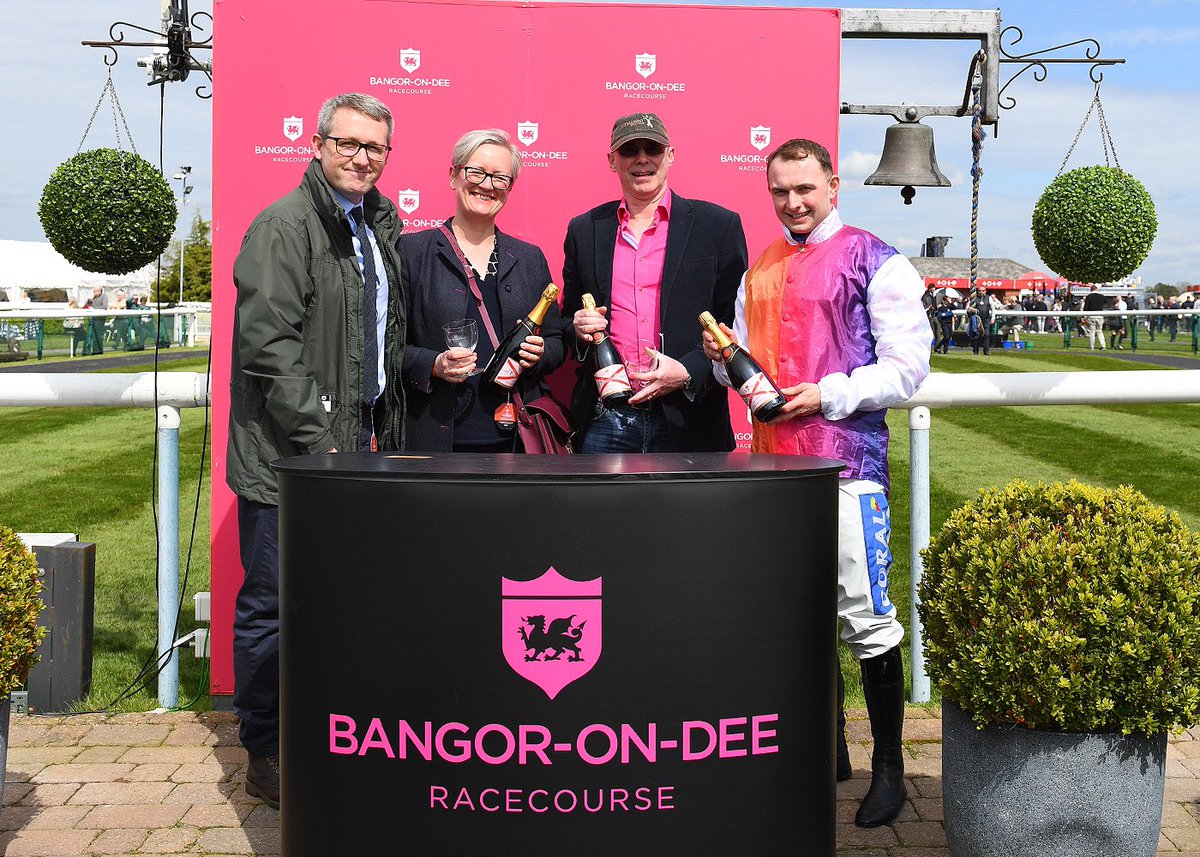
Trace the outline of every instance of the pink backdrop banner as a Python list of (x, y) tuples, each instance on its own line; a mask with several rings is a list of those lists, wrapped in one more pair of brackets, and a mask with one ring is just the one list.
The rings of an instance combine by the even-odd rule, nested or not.
[[(318, 108), (331, 95), (354, 91), (372, 94), (388, 104), (396, 117), (394, 151), (377, 187), (401, 208), (408, 231), (434, 227), (454, 212), (448, 174), (451, 148), (462, 132), (494, 126), (507, 130), (524, 152), (522, 174), (498, 223), (503, 230), (541, 246), (555, 275), (561, 271), (563, 240), (568, 219), (620, 194), (606, 162), (607, 145), (613, 120), (628, 113), (651, 110), (663, 117), (677, 151), (669, 185), (683, 196), (711, 200), (741, 213), (752, 260), (780, 230), (765, 188), (765, 157), (778, 143), (800, 135), (826, 144), (836, 160), (839, 107), (840, 20), (837, 10), (555, 3), (463, 2), (404, 2), (393, 0), (223, 0), (215, 5), (214, 90), (212, 580), (213, 601), (212, 692), (225, 695), (233, 691), (231, 644), (233, 604), (241, 578), (234, 497), (225, 484), (225, 452), (234, 289), (231, 270), (244, 232), (260, 209), (297, 186), (310, 155)], [(745, 406), (734, 396), (735, 430), (744, 446), (749, 432)]]

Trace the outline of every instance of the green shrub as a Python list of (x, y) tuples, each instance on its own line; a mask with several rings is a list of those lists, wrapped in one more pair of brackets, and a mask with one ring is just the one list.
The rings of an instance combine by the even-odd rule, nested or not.
[(88, 271), (110, 274), (124, 274), (142, 267), (155, 259), (166, 247), (175, 228), (177, 209), (170, 186), (156, 168), (136, 154), (104, 148), (81, 152), (59, 166), (44, 188), (38, 211), (45, 234), (57, 251), (74, 264)]
[(1103, 283), (1116, 281), (1132, 273), (1146, 259), (1156, 235), (1157, 221), (1153, 200), (1140, 182), (1117, 167), (1091, 166), (1072, 170), (1056, 178), (1046, 189), (1036, 204), (1032, 220), (1032, 235), (1038, 253), (1049, 268), (1071, 280), (1083, 283)]
[(1002, 488), (990, 488), (952, 513), (924, 552), (925, 571), (919, 590), (928, 673), (944, 697), (960, 706), (978, 725), (1021, 724), (1031, 729), (1152, 734), (1195, 724), (1200, 713), (1200, 536), (1186, 527), (1175, 513), (1164, 510), (1130, 487), (1107, 490), (1072, 482), (1030, 485), (1017, 480)]
[(37, 627), (36, 622), (44, 606), (38, 594), (43, 587), (35, 557), (25, 546), (13, 530), (0, 524), (0, 699), (6, 699), (12, 691), (22, 687), (31, 668), (38, 660), (37, 649), (46, 629)]

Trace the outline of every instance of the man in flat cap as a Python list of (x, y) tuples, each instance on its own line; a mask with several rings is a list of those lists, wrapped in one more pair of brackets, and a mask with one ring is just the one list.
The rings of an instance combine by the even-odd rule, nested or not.
[[(731, 323), (739, 281), (748, 264), (746, 243), (739, 215), (712, 203), (684, 198), (668, 188), (668, 174), (676, 155), (662, 119), (654, 113), (637, 113), (619, 119), (613, 124), (607, 158), (620, 183), (622, 196), (574, 218), (567, 228), (563, 277), (563, 334), (582, 363), (572, 399), (574, 423), (582, 439), (577, 448), (584, 453), (695, 451), (726, 451), (734, 448), (726, 390), (712, 378), (712, 364), (704, 354), (698, 315), (706, 310), (725, 323)], [(598, 394), (591, 353), (597, 334), (607, 334), (627, 360), (641, 341), (651, 343), (655, 367), (634, 377), (635, 394), (624, 405), (608, 407)], [(588, 292), (595, 298), (596, 309), (583, 309), (581, 297)]]

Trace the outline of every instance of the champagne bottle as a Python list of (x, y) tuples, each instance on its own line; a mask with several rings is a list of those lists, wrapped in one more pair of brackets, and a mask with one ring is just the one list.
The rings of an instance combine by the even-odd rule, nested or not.
[[(596, 367), (594, 377), (601, 397), (607, 406), (613, 407), (625, 404), (632, 395), (632, 388), (626, 368), (611, 340), (606, 332), (602, 331), (597, 334), (599, 341), (595, 342), (593, 348)], [(595, 309), (595, 300), (591, 294), (583, 294), (582, 304), (585, 309)]]
[(707, 310), (699, 316), (700, 323), (715, 339), (732, 384), (737, 390), (756, 419), (762, 422), (770, 421), (787, 402), (775, 383), (745, 349), (731, 341)]
[(551, 304), (557, 300), (559, 288), (553, 283), (547, 285), (539, 301), (526, 317), (522, 318), (508, 334), (499, 342), (493, 355), (483, 372), (483, 382), (495, 384), (503, 389), (509, 390), (514, 387), (522, 370), (519, 353), (522, 344), (528, 335), (539, 335), (544, 317)]

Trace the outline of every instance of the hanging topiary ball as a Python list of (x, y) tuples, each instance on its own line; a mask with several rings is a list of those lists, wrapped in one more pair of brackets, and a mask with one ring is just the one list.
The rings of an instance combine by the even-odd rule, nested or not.
[(1104, 166), (1090, 166), (1075, 169), (1057, 177), (1044, 191), (1033, 211), (1032, 234), (1037, 252), (1049, 268), (1072, 281), (1084, 283), (1104, 283), (1119, 280), (1135, 271), (1149, 253), (1157, 231), (1157, 218), (1152, 198), (1140, 182), (1119, 168)]
[(59, 166), (44, 188), (38, 211), (44, 232), (56, 250), (70, 262), (88, 271), (106, 274), (124, 274), (138, 269), (152, 261), (165, 249), (174, 230), (178, 212), (170, 186), (156, 168), (135, 153), (102, 148), (79, 153)]

